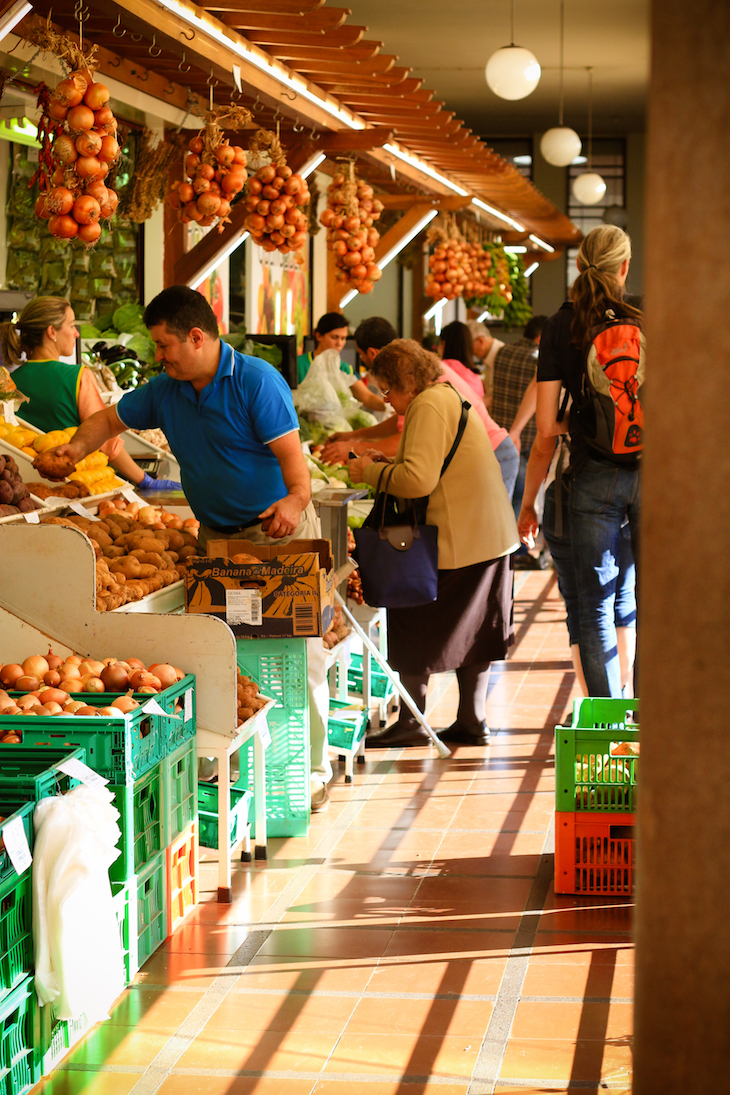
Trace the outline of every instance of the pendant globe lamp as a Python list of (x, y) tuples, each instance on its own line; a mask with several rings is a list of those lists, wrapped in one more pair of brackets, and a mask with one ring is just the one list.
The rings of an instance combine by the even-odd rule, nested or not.
[(589, 77), (588, 135), (588, 146), (587, 171), (577, 176), (572, 184), (572, 192), (577, 201), (587, 205), (595, 205), (602, 199), (606, 192), (607, 186), (605, 180), (597, 173), (591, 171), (592, 155), (592, 68), (588, 66), (587, 70)]
[(553, 166), (564, 167), (572, 163), (581, 151), (582, 145), (579, 135), (572, 129), (563, 125), (564, 99), (564, 0), (560, 2), (560, 52), (559, 75), (559, 111), (558, 126), (547, 130), (540, 141), (540, 151), (545, 160)]
[(500, 48), (489, 58), (485, 70), (486, 81), (491, 90), (499, 97), (508, 100), (518, 100), (526, 97), (533, 92), (539, 82), (541, 74), (541, 67), (535, 56), (531, 51), (514, 44), (514, 0), (511, 0), (511, 45)]

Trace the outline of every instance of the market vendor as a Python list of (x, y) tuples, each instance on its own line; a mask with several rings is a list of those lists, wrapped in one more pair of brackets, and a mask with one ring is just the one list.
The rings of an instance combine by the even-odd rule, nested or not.
[[(45, 433), (77, 425), (105, 407), (91, 372), (83, 366), (58, 360), (73, 356), (78, 335), (74, 313), (68, 301), (59, 297), (46, 296), (37, 298), (27, 304), (16, 321), (9, 321), (0, 325), (0, 341), (3, 359), (8, 364), (16, 365), (12, 376), (18, 390), (30, 400), (22, 406), (22, 417)], [(141, 490), (179, 489), (180, 483), (153, 479), (142, 470), (125, 450), (123, 439), (113, 436), (100, 447), (107, 456), (112, 467)]]
[[(314, 359), (325, 351), (331, 349), (340, 354), (344, 347), (349, 333), (348, 321), (343, 314), (332, 312), (324, 315), (320, 318), (314, 330), (315, 350), (299, 355), (297, 360), (298, 374), (298, 384), (303, 383)], [(340, 359), (340, 370), (347, 376), (352, 396), (371, 411), (384, 411), (385, 404), (381, 397), (370, 390), (365, 382), (359, 378), (348, 363)]]
[[(84, 421), (70, 443), (50, 451), (52, 455), (76, 462), (127, 428), (162, 428), (181, 467), (182, 482), (187, 500), (201, 524), (199, 539), (202, 549), (210, 538), (240, 538), (263, 544), (320, 537), (319, 521), (311, 502), (310, 473), (304, 460), (290, 388), (279, 372), (261, 359), (241, 354), (219, 339), (216, 317), (204, 296), (184, 286), (172, 286), (156, 296), (146, 309), (144, 319), (157, 348), (156, 357), (165, 373), (123, 396), (119, 403), (104, 409)], [(328, 691), (322, 638), (308, 639), (312, 792), (313, 811), (327, 807), (327, 784), (332, 775), (327, 748)]]

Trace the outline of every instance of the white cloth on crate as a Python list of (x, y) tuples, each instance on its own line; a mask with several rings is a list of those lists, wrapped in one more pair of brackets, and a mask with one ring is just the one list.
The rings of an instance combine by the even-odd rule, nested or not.
[(94, 789), (81, 785), (65, 795), (40, 800), (34, 813), (35, 837), (33, 871), (33, 929), (35, 956), (35, 987), (40, 1005), (53, 1005), (57, 1019), (73, 1019), (85, 1014), (91, 1024), (108, 1017), (111, 1005), (124, 989), (125, 977), (122, 949), (109, 878), (109, 866), (119, 857), (119, 813), (113, 805), (113, 796), (106, 788)]

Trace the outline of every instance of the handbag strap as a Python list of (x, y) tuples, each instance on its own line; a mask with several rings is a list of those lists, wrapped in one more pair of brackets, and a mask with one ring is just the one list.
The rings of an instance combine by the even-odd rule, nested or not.
[(448, 382), (446, 382), (451, 389), (455, 392), (461, 403), (461, 415), (455, 439), (445, 459), (440, 472), (440, 477), (442, 477), (453, 459), (464, 433), (468, 418), (468, 412), (472, 405), (462, 398), (459, 392)]

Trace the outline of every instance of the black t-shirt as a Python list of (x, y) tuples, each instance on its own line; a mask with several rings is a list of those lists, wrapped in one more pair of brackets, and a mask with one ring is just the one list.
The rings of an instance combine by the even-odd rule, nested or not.
[(611, 464), (611, 460), (589, 446), (585, 440), (579, 419), (573, 409), (580, 400), (583, 369), (583, 356), (581, 348), (571, 341), (571, 327), (574, 311), (572, 302), (566, 301), (544, 326), (539, 346), (537, 377), (538, 382), (560, 380), (569, 392), (573, 401), (569, 421), (571, 467), (580, 466), (586, 457)]

